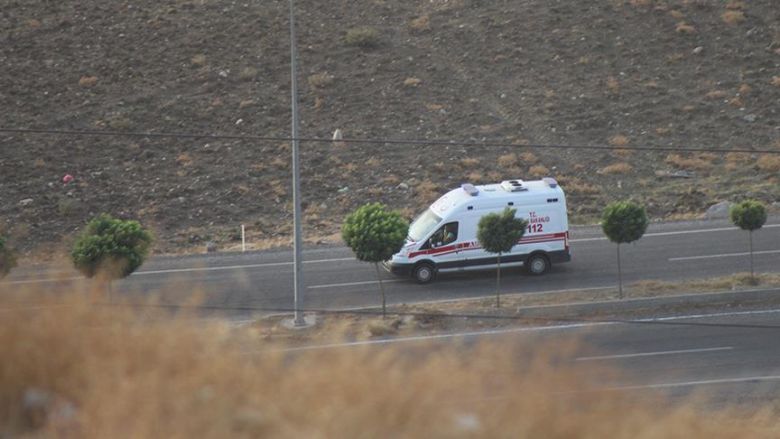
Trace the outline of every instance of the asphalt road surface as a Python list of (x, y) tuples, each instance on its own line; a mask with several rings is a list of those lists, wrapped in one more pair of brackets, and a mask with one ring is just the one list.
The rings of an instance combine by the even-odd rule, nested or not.
[[(780, 310), (760, 310), (700, 316), (665, 317), (638, 323), (590, 323), (531, 330), (527, 328), (503, 330), (491, 335), (475, 334), (470, 337), (507, 336), (510, 343), (523, 343), (521, 334), (543, 337), (577, 336), (583, 340), (583, 350), (569, 360), (577, 364), (601, 364), (627, 372), (620, 378), (597, 383), (601, 391), (647, 392), (659, 390), (676, 397), (703, 390), (712, 394), (711, 401), (756, 403), (775, 401), (780, 389), (780, 350), (776, 349), (780, 328)], [(130, 278), (114, 283), (114, 294), (129, 297), (157, 296), (162, 303), (177, 305), (188, 303), (198, 294), (208, 306), (229, 308), (231, 317), (246, 317), (260, 309), (288, 309), (293, 306), (291, 251), (274, 251), (177, 257), (154, 257)], [(748, 270), (747, 234), (724, 221), (653, 224), (639, 243), (622, 246), (624, 280), (628, 283), (642, 279), (677, 280), (720, 276)], [(305, 252), (306, 309), (339, 309), (375, 306), (379, 300), (373, 267), (355, 260), (347, 248), (312, 248)], [(573, 261), (555, 266), (549, 274), (537, 278), (519, 273), (519, 269), (508, 270), (502, 281), (502, 292), (514, 293), (609, 287), (616, 285), (615, 246), (607, 241), (597, 227), (572, 228)], [(384, 273), (390, 304), (494, 295), (494, 271), (443, 274), (434, 284), (425, 286)], [(68, 268), (18, 267), (5, 282), (7, 294), (31, 288), (58, 292), (69, 289), (86, 289), (94, 285)], [(754, 235), (755, 265), (756, 272), (780, 272), (780, 222), (776, 217)], [(453, 339), (462, 336), (445, 336), (439, 340)], [(425, 337), (400, 342), (419, 341)]]
[[(126, 297), (158, 296), (161, 303), (175, 305), (189, 302), (196, 294), (207, 306), (232, 309), (245, 313), (255, 309), (285, 310), (293, 307), (291, 251), (269, 251), (152, 258), (137, 272), (125, 279), (114, 283), (114, 293)], [(638, 242), (621, 246), (624, 283), (652, 279), (669, 281), (719, 276), (748, 271), (748, 234), (723, 221), (699, 221), (695, 222), (652, 224), (644, 237)], [(343, 309), (375, 306), (380, 302), (374, 266), (356, 261), (347, 247), (309, 248), (304, 253), (305, 309)], [(555, 265), (548, 274), (536, 277), (522, 274), (520, 268), (506, 269), (502, 276), (502, 292), (515, 293), (610, 287), (617, 284), (615, 245), (606, 240), (598, 227), (576, 227), (571, 230), (572, 262)], [(431, 285), (419, 285), (410, 279), (396, 277), (383, 271), (389, 303), (407, 303), (493, 295), (495, 287), (495, 270), (443, 274)], [(61, 291), (66, 288), (89, 288), (91, 284), (69, 268), (19, 267), (4, 282), (22, 290), (31, 287), (40, 290)], [(757, 272), (780, 272), (780, 219), (775, 218), (754, 234), (755, 268)]]
[[(689, 396), (696, 396), (709, 407), (720, 408), (739, 406), (750, 408), (758, 406), (775, 406), (780, 400), (780, 352), (777, 348), (777, 339), (780, 334), (780, 309), (756, 309), (752, 310), (735, 310), (706, 314), (691, 314), (640, 319), (621, 322), (614, 321), (584, 322), (536, 327), (518, 327), (458, 334), (442, 334), (324, 345), (312, 345), (289, 349), (293, 351), (317, 349), (350, 349), (360, 346), (376, 346), (382, 348), (393, 345), (422, 358), (428, 352), (435, 351), (436, 347), (454, 344), (465, 350), (479, 342), (491, 341), (507, 347), (532, 346), (535, 350), (558, 346), (564, 341), (576, 340), (575, 349), (565, 351), (555, 362), (560, 366), (570, 366), (585, 384), (578, 392), (592, 393), (595, 400), (604, 392), (627, 392), (638, 398), (666, 395), (672, 403), (687, 401)], [(496, 404), (505, 396), (499, 391), (486, 402)], [(528, 360), (524, 350), (519, 350), (518, 364)], [(550, 394), (565, 397), (569, 392), (557, 389)]]

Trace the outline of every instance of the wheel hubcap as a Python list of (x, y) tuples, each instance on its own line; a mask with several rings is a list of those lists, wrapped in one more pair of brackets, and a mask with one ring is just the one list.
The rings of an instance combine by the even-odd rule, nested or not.
[(539, 258), (535, 258), (532, 262), (531, 266), (534, 273), (540, 273), (544, 271), (546, 267), (546, 262)]
[(431, 276), (431, 272), (427, 267), (423, 267), (418, 270), (418, 274), (417, 275), (419, 280), (426, 281), (431, 278), (429, 277)]

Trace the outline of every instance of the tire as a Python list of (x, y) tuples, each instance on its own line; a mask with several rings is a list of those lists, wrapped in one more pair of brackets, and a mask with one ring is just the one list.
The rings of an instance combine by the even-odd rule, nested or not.
[(528, 274), (536, 276), (541, 275), (550, 270), (551, 264), (548, 257), (542, 253), (535, 253), (528, 257), (525, 263), (525, 269)]
[(426, 284), (431, 282), (435, 279), (436, 271), (433, 265), (429, 263), (419, 263), (413, 268), (412, 276), (417, 283), (422, 284)]

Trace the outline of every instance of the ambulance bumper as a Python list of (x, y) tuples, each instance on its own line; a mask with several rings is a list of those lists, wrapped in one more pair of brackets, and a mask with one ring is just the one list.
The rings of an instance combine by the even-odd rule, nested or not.
[(405, 263), (400, 263), (389, 260), (382, 263), (383, 267), (389, 272), (395, 275), (402, 276), (410, 276), (412, 272), (413, 264)]

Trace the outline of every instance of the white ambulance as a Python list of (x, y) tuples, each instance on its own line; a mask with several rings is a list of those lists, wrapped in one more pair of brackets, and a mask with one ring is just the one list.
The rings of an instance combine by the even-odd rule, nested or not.
[(516, 217), (525, 219), (528, 223), (524, 236), (510, 252), (502, 254), (501, 266), (522, 266), (531, 274), (540, 275), (548, 271), (552, 264), (570, 261), (567, 209), (563, 190), (552, 177), (536, 181), (508, 180), (497, 184), (481, 185), (463, 184), (460, 188), (452, 190), (437, 200), (411, 224), (406, 242), (400, 252), (384, 263), (385, 267), (394, 274), (410, 276), (420, 283), (431, 282), (439, 272), (495, 268), (497, 255), (486, 252), (477, 240), (478, 222), (485, 214), (502, 211), (507, 207), (516, 209)]

